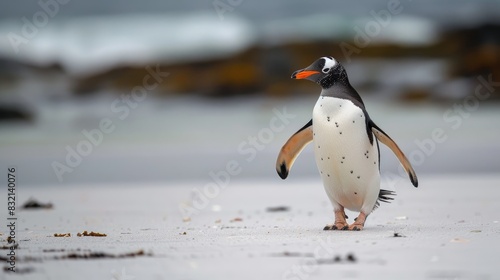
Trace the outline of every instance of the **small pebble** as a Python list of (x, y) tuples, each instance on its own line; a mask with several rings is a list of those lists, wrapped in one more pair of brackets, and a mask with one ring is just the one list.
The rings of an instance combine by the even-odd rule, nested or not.
[(347, 261), (354, 262), (356, 262), (357, 261), (354, 255), (352, 254), (348, 254), (347, 257)]
[(469, 240), (461, 238), (453, 238), (453, 239), (449, 241), (452, 243), (465, 243), (469, 242)]

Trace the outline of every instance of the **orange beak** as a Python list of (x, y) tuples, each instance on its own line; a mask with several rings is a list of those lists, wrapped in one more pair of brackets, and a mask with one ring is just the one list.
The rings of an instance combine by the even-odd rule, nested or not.
[(319, 71), (309, 70), (302, 70), (304, 71), (299, 71), (293, 74), (292, 78), (299, 79), (304, 79), (314, 74), (316, 74), (320, 73)]

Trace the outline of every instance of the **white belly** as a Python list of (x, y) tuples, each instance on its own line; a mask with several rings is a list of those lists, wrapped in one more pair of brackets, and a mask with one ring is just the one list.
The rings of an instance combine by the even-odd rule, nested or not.
[(365, 117), (363, 111), (349, 100), (330, 97), (321, 96), (314, 107), (313, 114), (313, 139), (316, 161), (326, 192), (335, 208), (339, 205), (353, 211), (362, 211), (367, 214), (372, 211), (378, 197), (380, 186), (380, 177), (378, 165), (378, 150), (375, 136), (372, 145), (369, 140), (365, 123)]

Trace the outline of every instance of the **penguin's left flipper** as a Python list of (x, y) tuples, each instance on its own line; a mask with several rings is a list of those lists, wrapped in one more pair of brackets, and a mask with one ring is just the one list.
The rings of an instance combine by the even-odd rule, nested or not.
[(370, 124), (372, 131), (378, 140), (390, 148), (397, 157), (405, 170), (409, 176), (410, 179), (414, 187), (418, 187), (418, 180), (415, 172), (411, 165), (411, 164), (407, 158), (398, 146), (383, 130), (378, 127), (375, 123), (371, 122)]
[(286, 179), (293, 164), (295, 160), (307, 144), (313, 140), (312, 123), (312, 118), (309, 122), (294, 134), (291, 136), (281, 149), (277, 159), (276, 165), (276, 169), (278, 174), (282, 179)]

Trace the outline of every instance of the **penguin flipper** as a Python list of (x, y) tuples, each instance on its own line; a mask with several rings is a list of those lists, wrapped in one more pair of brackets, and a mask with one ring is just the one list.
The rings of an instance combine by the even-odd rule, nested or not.
[(276, 165), (276, 169), (278, 174), (282, 179), (286, 179), (291, 168), (295, 160), (307, 144), (313, 140), (312, 123), (312, 118), (309, 122), (294, 134), (291, 136), (281, 149), (277, 159)]
[(372, 131), (379, 141), (381, 142), (391, 149), (398, 159), (407, 173), (414, 187), (418, 187), (418, 180), (415, 172), (411, 165), (411, 164), (407, 158), (398, 146), (383, 130), (378, 127), (375, 123), (371, 122), (371, 127)]

